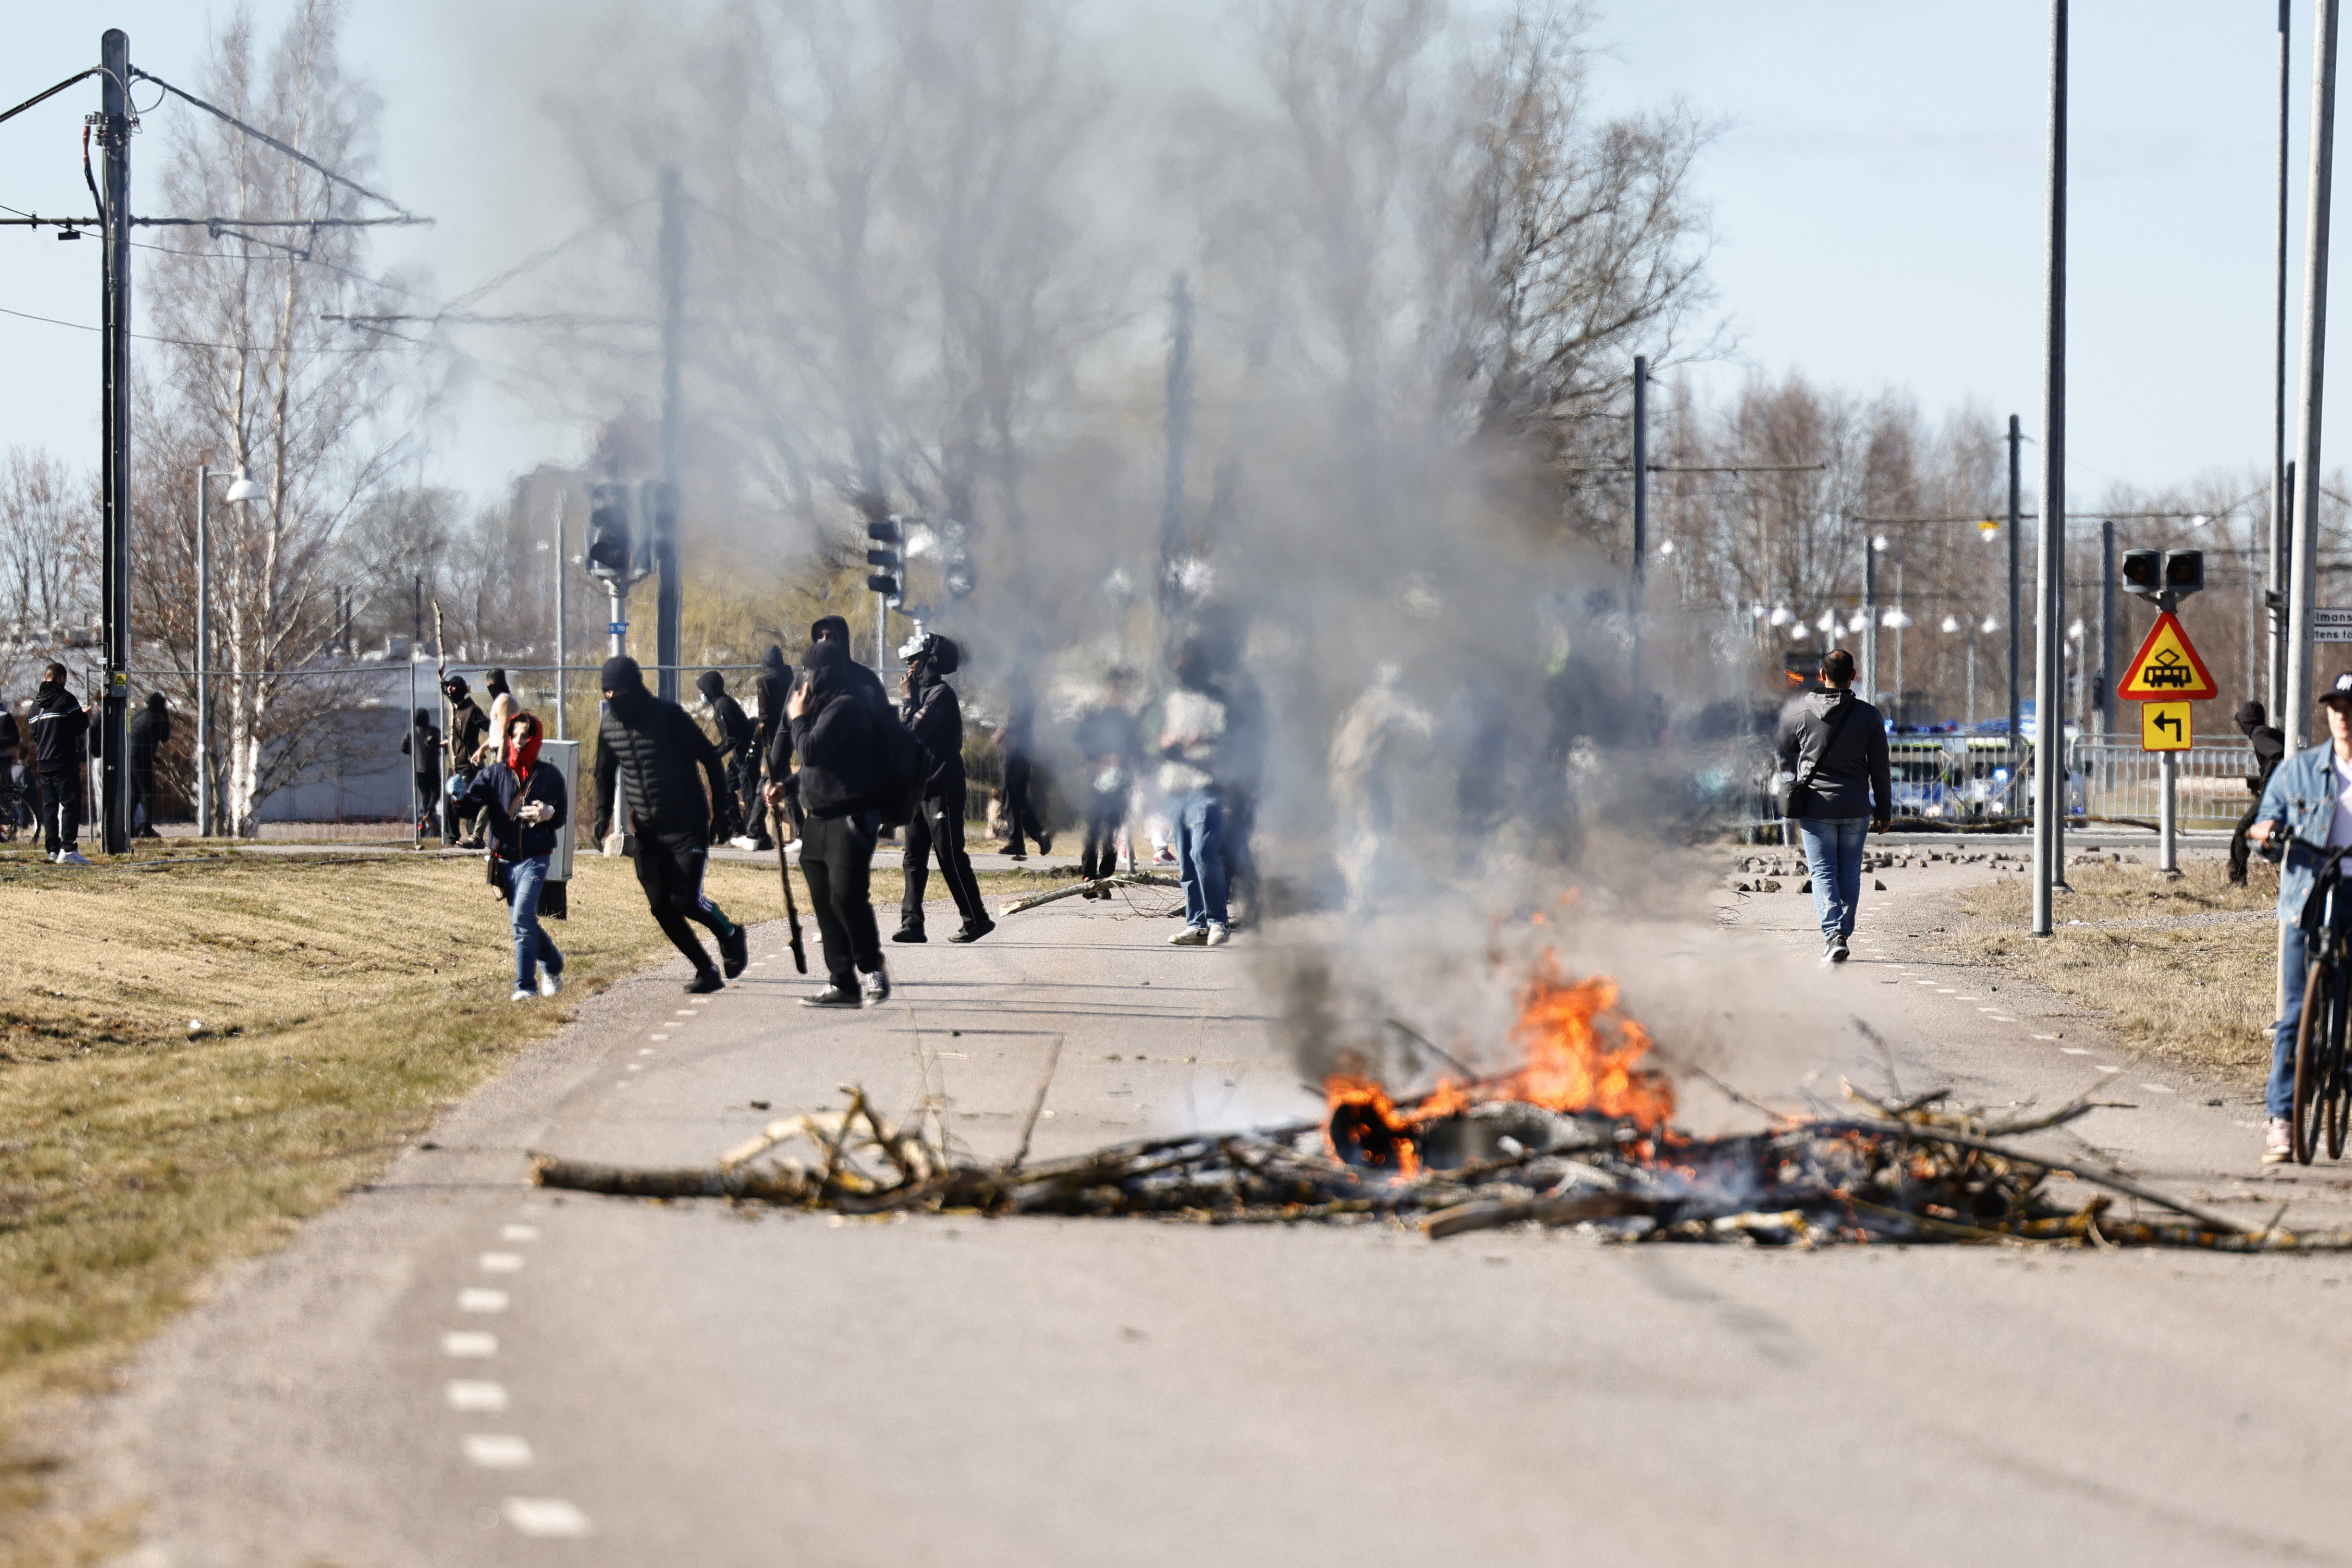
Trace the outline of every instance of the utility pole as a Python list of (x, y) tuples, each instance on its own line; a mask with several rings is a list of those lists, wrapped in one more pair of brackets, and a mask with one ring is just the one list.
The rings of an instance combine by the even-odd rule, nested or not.
[(680, 689), (682, 588), (676, 534), (679, 507), (679, 452), (682, 416), (680, 391), (683, 323), (684, 208), (679, 172), (673, 165), (660, 171), (660, 284), (663, 295), (661, 464), (663, 502), (654, 509), (655, 552), (657, 574), (657, 691), (663, 700), (677, 702)]
[(2008, 627), (2008, 730), (2013, 778), (2021, 734), (2021, 674), (2022, 663), (2021, 595), (2021, 434), (2020, 416), (2011, 414), (2008, 426), (2009, 497), (2007, 532), (2009, 585), (2007, 615)]
[(1171, 299), (1171, 335), (1165, 377), (1166, 463), (1159, 545), (1157, 606), (1160, 612), (1162, 637), (1171, 635), (1168, 622), (1176, 590), (1176, 557), (1185, 532), (1184, 493), (1193, 384), (1190, 360), (1193, 307), (1185, 275), (1180, 272), (1172, 279)]
[(2101, 593), (2095, 687), (2100, 737), (2104, 740), (2114, 733), (2114, 679), (2113, 671), (2116, 607), (2116, 567), (2115, 521), (2107, 519), (2101, 523), (2102, 550)]
[(559, 489), (556, 500), (553, 537), (553, 575), (555, 671), (554, 675), (555, 739), (568, 740), (566, 645), (567, 626), (565, 533), (569, 500), (569, 489)]
[(1648, 482), (1646, 391), (1648, 361), (1639, 354), (1633, 359), (1632, 452), (1633, 474), (1633, 535), (1628, 610), (1632, 633), (1629, 688), (1638, 693), (1642, 681), (1643, 643), (1643, 617), (1647, 543)]
[(2279, 78), (2273, 463), (2266, 601), (2270, 613), (2266, 698), (2274, 722), (2284, 710), (2290, 624), (2287, 609), (2291, 531), (2293, 470), (2286, 455), (2286, 415), (2288, 291), (2289, 287), (2290, 31), (2291, 0), (2279, 0), (2277, 36)]
[(2052, 889), (2063, 881), (2063, 817), (2067, 798), (2063, 690), (2064, 525), (2064, 319), (2065, 288), (2068, 0), (2051, 0), (2048, 114), (2044, 425), (2040, 513), (2034, 784), (2035, 870), (2032, 903), (2032, 935), (2049, 936), (2053, 929)]
[(2317, 576), (2317, 529), (2322, 476), (2320, 447), (2330, 211), (2338, 0), (2317, 0), (2309, 161), (2298, 468), (2289, 596), (2288, 677), (2284, 711), (2277, 718), (2290, 755), (2307, 744), (2313, 694), (2313, 641), (2310, 634)]
[(97, 137), (103, 150), (102, 384), (102, 500), (100, 785), (99, 809), (101, 847), (110, 855), (130, 851), (127, 738), (128, 673), (131, 664), (127, 542), (131, 518), (131, 376), (130, 138), (131, 134), (130, 66), (127, 33), (110, 28), (101, 36), (102, 110)]
[(1864, 700), (1874, 703), (1878, 700), (1877, 664), (1878, 620), (1875, 583), (1875, 564), (1880, 547), (1880, 539), (1866, 532), (1864, 540), (1864, 574), (1863, 614), (1865, 623), (1861, 649), (1863, 670), (1862, 685)]

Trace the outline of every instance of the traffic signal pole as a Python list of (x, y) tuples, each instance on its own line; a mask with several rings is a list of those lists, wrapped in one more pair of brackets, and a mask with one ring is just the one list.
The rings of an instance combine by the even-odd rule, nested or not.
[(2299, 452), (2288, 608), (2288, 672), (2284, 708), (2278, 719), (2289, 754), (2309, 743), (2314, 645), (2310, 635), (2317, 574), (2317, 531), (2322, 476), (2320, 447), (2331, 193), (2335, 74), (2338, 0), (2317, 0), (2307, 207)]
[(677, 702), (680, 692), (682, 587), (677, 536), (682, 410), (680, 401), (683, 321), (684, 216), (680, 177), (676, 167), (667, 167), (660, 173), (660, 280), (663, 299), (661, 465), (664, 504), (654, 508), (654, 551), (657, 575), (656, 633), (657, 693), (664, 700)]
[(2039, 531), (2041, 543), (2036, 599), (2036, 721), (2033, 770), (2035, 847), (2031, 933), (2047, 937), (2053, 931), (2052, 888), (2063, 880), (2063, 813), (2067, 801), (2063, 689), (2064, 521), (2064, 319), (2065, 288), (2068, 0), (2052, 0), (2050, 13), (2047, 181), (2044, 426)]

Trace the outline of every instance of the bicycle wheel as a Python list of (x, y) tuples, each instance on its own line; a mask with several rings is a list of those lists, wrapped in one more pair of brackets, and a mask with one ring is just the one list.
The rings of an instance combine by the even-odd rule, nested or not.
[(2326, 1009), (2326, 1052), (2321, 1061), (2319, 1085), (2327, 1149), (2330, 1159), (2341, 1159), (2346, 1141), (2348, 1094), (2352, 1094), (2352, 1082), (2347, 1082), (2347, 1016), (2352, 1013), (2352, 966), (2338, 964), (2335, 970), (2336, 991)]
[(2336, 967), (2326, 957), (2313, 961), (2308, 972), (2298, 1024), (2294, 1058), (2294, 1100), (2291, 1111), (2292, 1150), (2295, 1162), (2308, 1165), (2317, 1152), (2323, 1103), (2323, 1069), (2331, 1031), (2326, 1017), (2336, 995)]

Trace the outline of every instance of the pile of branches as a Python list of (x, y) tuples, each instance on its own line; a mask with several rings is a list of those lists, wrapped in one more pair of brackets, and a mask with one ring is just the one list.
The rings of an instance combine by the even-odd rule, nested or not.
[(711, 1197), (852, 1215), (957, 1212), (988, 1215), (1159, 1215), (1213, 1223), (1414, 1222), (1433, 1239), (1514, 1225), (1588, 1226), (1618, 1239), (1809, 1246), (1877, 1241), (2193, 1247), (2238, 1252), (2352, 1249), (2352, 1233), (2299, 1233), (2243, 1224), (2092, 1162), (2030, 1152), (2002, 1140), (2058, 1126), (2098, 1107), (2082, 1100), (2046, 1115), (2000, 1121), (1944, 1107), (1946, 1090), (1889, 1103), (1847, 1089), (1870, 1113), (1785, 1123), (1760, 1132), (1693, 1141), (1598, 1117), (1554, 1114), (1523, 1103), (1477, 1106), (1461, 1116), (1448, 1142), (1476, 1156), (1404, 1175), (1339, 1158), (1321, 1120), (1243, 1132), (1163, 1136), (1031, 1165), (1025, 1158), (1035, 1106), (1013, 1159), (993, 1166), (953, 1156), (936, 1103), (910, 1126), (883, 1118), (862, 1089), (845, 1085), (845, 1110), (782, 1119), (709, 1168), (635, 1169), (533, 1155), (534, 1178), (544, 1186), (647, 1198)]

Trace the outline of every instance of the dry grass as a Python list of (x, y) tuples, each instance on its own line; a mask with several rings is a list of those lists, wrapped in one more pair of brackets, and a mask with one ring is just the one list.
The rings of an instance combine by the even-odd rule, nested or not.
[[(511, 959), (503, 908), (474, 858), (317, 859), (237, 854), (184, 855), (84, 871), (49, 868), (22, 849), (0, 852), (0, 927), (11, 935), (13, 982), (0, 1000), (0, 1565), (91, 1562), (118, 1544), (119, 1528), (40, 1510), (50, 1460), (10, 1437), (30, 1400), (102, 1388), (133, 1344), (169, 1321), (218, 1264), (282, 1244), (305, 1219), (374, 1173), (430, 1120), (571, 1015), (569, 1003), (670, 952), (647, 915), (629, 863), (580, 857), (568, 921), (549, 925), (568, 960), (562, 1003), (510, 1005)], [(774, 867), (714, 863), (709, 894), (738, 921), (777, 919), (782, 907)], [(873, 880), (877, 906), (896, 903), (901, 882), (894, 870)], [(796, 878), (813, 961), (817, 937)]]
[(2026, 936), (2032, 888), (2026, 879), (2005, 879), (1962, 894), (1951, 941), (1967, 961), (1993, 964), (2105, 1014), (2106, 1026), (2120, 1038), (2160, 1057), (2252, 1087), (2267, 1072), (2275, 996), (2276, 927), (2267, 919), (2211, 920), (2200, 917), (2272, 910), (2277, 896), (2276, 872), (2257, 860), (2246, 888), (2230, 888), (2220, 863), (2190, 864), (2180, 881), (2160, 880), (2147, 866), (2070, 867), (2074, 891), (2054, 893), (2055, 931), (2047, 940)]

